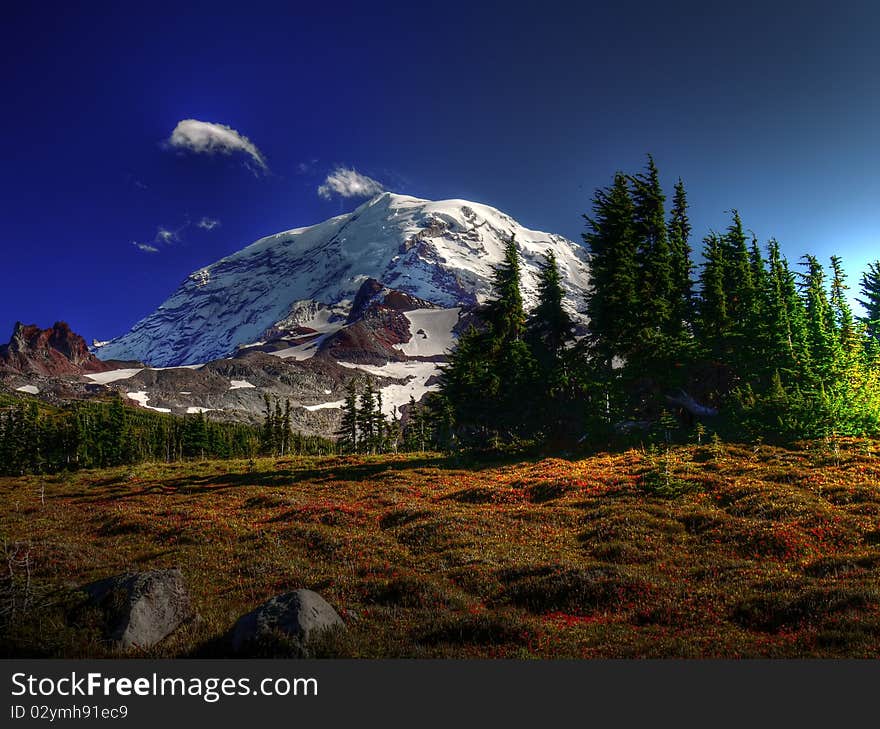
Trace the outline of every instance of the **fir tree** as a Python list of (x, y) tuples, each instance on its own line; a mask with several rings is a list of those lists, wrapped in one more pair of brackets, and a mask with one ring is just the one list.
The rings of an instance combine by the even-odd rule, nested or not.
[(680, 272), (675, 269), (682, 263), (674, 258), (667, 233), (664, 208), (665, 198), (659, 180), (659, 174), (652, 156), (648, 155), (647, 171), (631, 177), (634, 209), (634, 227), (637, 243), (638, 269), (640, 273), (641, 290), (639, 298), (642, 304), (639, 318), (646, 337), (653, 340), (652, 349), (657, 346), (656, 342), (664, 336), (679, 334), (680, 322), (675, 323), (676, 312), (679, 308), (676, 292), (676, 281)]
[(866, 335), (874, 342), (872, 346), (876, 348), (880, 347), (880, 260), (869, 263), (867, 269), (862, 275), (860, 283), (860, 291), (862, 298), (857, 299), (865, 311), (865, 315), (860, 319), (865, 327)]
[(692, 276), (693, 266), (691, 258), (692, 250), (689, 242), (692, 230), (688, 215), (688, 202), (683, 182), (680, 178), (675, 186), (670, 219), (667, 227), (673, 275), (673, 325), (677, 330), (680, 326), (686, 332), (692, 329), (694, 314), (694, 300)]
[(552, 250), (544, 254), (544, 260), (540, 267), (538, 285), (538, 303), (528, 320), (529, 339), (538, 360), (547, 369), (554, 367), (561, 358), (564, 350), (574, 337), (575, 325), (570, 315), (563, 306), (564, 294), (561, 277), (555, 255)]
[(555, 440), (562, 437), (570, 419), (572, 402), (565, 402), (571, 399), (570, 357), (566, 356), (568, 347), (574, 338), (575, 327), (572, 318), (563, 306), (564, 293), (555, 254), (551, 251), (546, 254), (540, 270), (538, 286), (538, 303), (528, 321), (528, 340), (536, 365), (535, 393), (541, 405), (533, 410), (530, 426), (534, 432), (544, 431), (545, 435)]
[(285, 440), (284, 427), (284, 419), (280, 400), (276, 398), (275, 403), (274, 417), (272, 423), (272, 433), (273, 453), (279, 455), (284, 455), (284, 444)]
[(264, 393), (263, 397), (264, 407), (264, 421), (261, 433), (261, 451), (268, 455), (273, 455), (275, 446), (275, 420), (271, 402), (268, 393)]
[(856, 330), (855, 321), (852, 310), (848, 302), (846, 292), (849, 288), (846, 283), (846, 275), (843, 268), (842, 259), (834, 254), (831, 258), (831, 265), (832, 277), (829, 303), (837, 336), (837, 342), (841, 350), (841, 354), (847, 363), (852, 363), (859, 353), (860, 342)]
[(341, 425), (337, 433), (339, 446), (343, 452), (356, 452), (359, 446), (358, 431), (358, 396), (356, 379), (351, 379), (346, 386), (346, 395), (342, 411)]
[(503, 263), (496, 268), (493, 280), (493, 296), (485, 305), (487, 328), (482, 332), (473, 327), (461, 337), (441, 375), (441, 390), (454, 415), (454, 421), (462, 437), (476, 440), (497, 439), (499, 435), (520, 435), (529, 427), (523, 414), (529, 412), (534, 396), (535, 366), (531, 351), (524, 339), (525, 316), (520, 289), (521, 276), (518, 249), (513, 238), (507, 244)]
[(724, 265), (723, 270), (723, 282), (726, 301), (726, 312), (730, 322), (728, 349), (728, 355), (737, 370), (744, 375), (753, 369), (755, 361), (755, 353), (751, 345), (756, 328), (760, 326), (760, 321), (755, 284), (753, 280), (753, 270), (746, 237), (738, 210), (733, 210), (731, 223), (722, 239)]
[(590, 338), (595, 354), (610, 374), (614, 357), (625, 357), (631, 354), (639, 342), (638, 332), (642, 305), (639, 295), (638, 247), (635, 226), (633, 202), (625, 174), (616, 173), (612, 187), (597, 190), (593, 198), (591, 215), (584, 215), (588, 229), (582, 236), (591, 254), (591, 288), (586, 301), (586, 309), (590, 324)]
[(357, 417), (360, 434), (360, 451), (373, 454), (378, 452), (381, 435), (380, 422), (380, 416), (377, 412), (376, 392), (372, 382), (368, 380), (360, 397)]
[(807, 339), (813, 371), (819, 379), (817, 384), (822, 388), (833, 381), (838, 372), (837, 364), (839, 357), (839, 348), (835, 329), (833, 312), (824, 286), (825, 274), (823, 268), (815, 256), (808, 254), (801, 259), (807, 270), (802, 276), (802, 288), (806, 312)]
[(726, 264), (723, 246), (718, 235), (711, 232), (704, 240), (703, 262), (700, 279), (699, 322), (700, 340), (708, 355), (717, 359), (726, 357), (731, 326), (725, 287), (725, 268)]
[(518, 249), (513, 235), (505, 245), (504, 261), (495, 268), (492, 285), (494, 297), (487, 305), (487, 317), (496, 340), (505, 341), (517, 341), (522, 337), (526, 319), (523, 307), (521, 288), (521, 274)]
[(280, 453), (282, 456), (289, 453), (291, 444), (292, 426), (291, 422), (292, 416), (291, 404), (289, 399), (286, 399), (283, 414), (279, 417), (280, 445)]

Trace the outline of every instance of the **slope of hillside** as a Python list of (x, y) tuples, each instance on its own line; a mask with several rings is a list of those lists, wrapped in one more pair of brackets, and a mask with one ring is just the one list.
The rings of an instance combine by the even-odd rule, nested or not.
[(223, 635), (238, 617), (274, 595), (305, 586), (320, 592), (348, 624), (345, 635), (321, 648), (326, 655), (385, 657), (877, 657), (880, 645), (880, 442), (853, 442), (807, 443), (795, 449), (726, 445), (674, 449), (667, 463), (639, 449), (573, 461), (557, 459), (470, 464), (431, 454), (375, 458), (359, 457), (156, 465), (50, 477), (0, 479), (0, 529), (9, 552), (29, 556), (30, 577), (11, 560), (2, 567), (0, 616), (8, 616), (9, 600), (31, 599), (0, 632), (5, 655), (106, 655), (106, 649), (87, 624), (66, 624), (66, 607), (73, 599), (55, 591), (126, 571), (180, 566), (202, 620), (186, 626), (146, 656), (224, 655)]

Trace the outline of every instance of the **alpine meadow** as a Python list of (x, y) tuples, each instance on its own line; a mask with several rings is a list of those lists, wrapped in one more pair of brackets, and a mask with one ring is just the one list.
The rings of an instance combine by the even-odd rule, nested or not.
[[(0, 611), (3, 655), (43, 657), (365, 657), (370, 658), (873, 657), (880, 647), (880, 295), (880, 260), (869, 264), (850, 295), (843, 262), (806, 253), (792, 265), (775, 239), (761, 243), (733, 209), (724, 232), (708, 231), (696, 249), (684, 182), (676, 182), (669, 205), (651, 156), (638, 174), (618, 173), (594, 194), (584, 217), (583, 246), (519, 227), (498, 211), (462, 201), (435, 203), (381, 193), (350, 215), (268, 239), (191, 277), (178, 294), (124, 337), (89, 347), (62, 322), (50, 330), (20, 325), (0, 354), (0, 527), (4, 549)], [(213, 314), (229, 334), (212, 338), (205, 322), (194, 339), (183, 335), (211, 281), (293, 255), (285, 270), (297, 275), (313, 244), (325, 253), (342, 232), (354, 239), (365, 225), (387, 238), (366, 237), (386, 271), (346, 282), (330, 269), (308, 274), (337, 293), (307, 301), (276, 288), (272, 308), (253, 298), (269, 326), (244, 328), (234, 320), (245, 304)], [(459, 244), (492, 262), (457, 263), (450, 252)], [(386, 231), (403, 217), (402, 242)], [(161, 368), (136, 359), (159, 352)], [(223, 282), (231, 297), (249, 289)], [(194, 351), (211, 361), (190, 363)], [(413, 256), (400, 271), (397, 256)]]

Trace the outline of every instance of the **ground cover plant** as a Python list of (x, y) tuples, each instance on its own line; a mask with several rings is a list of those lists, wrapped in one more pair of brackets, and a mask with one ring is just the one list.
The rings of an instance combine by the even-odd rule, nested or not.
[(0, 478), (0, 538), (4, 551), (0, 574), (0, 644), (6, 656), (110, 656), (91, 615), (77, 610), (76, 586), (124, 571), (180, 567), (200, 616), (151, 650), (134, 656), (210, 656), (222, 651), (220, 639), (238, 617), (274, 595), (304, 586), (320, 593), (336, 608), (348, 628), (317, 647), (319, 655), (331, 657), (583, 658), (608, 657), (875, 657), (880, 645), (880, 442), (849, 439), (805, 442), (786, 447), (713, 443), (668, 448), (662, 456), (641, 447), (579, 459), (503, 457), (481, 462), (437, 454), (367, 455), (145, 464), (62, 474)]

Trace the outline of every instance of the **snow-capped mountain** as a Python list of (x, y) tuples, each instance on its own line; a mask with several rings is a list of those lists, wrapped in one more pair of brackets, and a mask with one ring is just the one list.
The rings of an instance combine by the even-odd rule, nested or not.
[[(310, 227), (294, 229), (261, 239), (238, 252), (191, 274), (171, 297), (124, 335), (93, 348), (100, 359), (137, 360), (158, 368), (203, 363), (229, 355), (244, 345), (258, 345), (279, 330), (301, 327), (326, 336), (344, 327), (355, 297), (367, 280), (373, 279), (384, 286), (445, 309), (470, 307), (482, 301), (489, 292), (493, 269), (502, 259), (505, 242), (514, 234), (522, 256), (524, 297), (527, 305), (534, 301), (537, 268), (545, 251), (553, 250), (558, 260), (573, 312), (580, 306), (588, 281), (588, 257), (585, 249), (558, 235), (529, 230), (507, 215), (491, 207), (462, 200), (430, 201), (384, 192), (351, 212)], [(306, 352), (289, 351), (286, 355), (300, 360), (310, 355)], [(316, 348), (317, 340), (302, 346)]]

